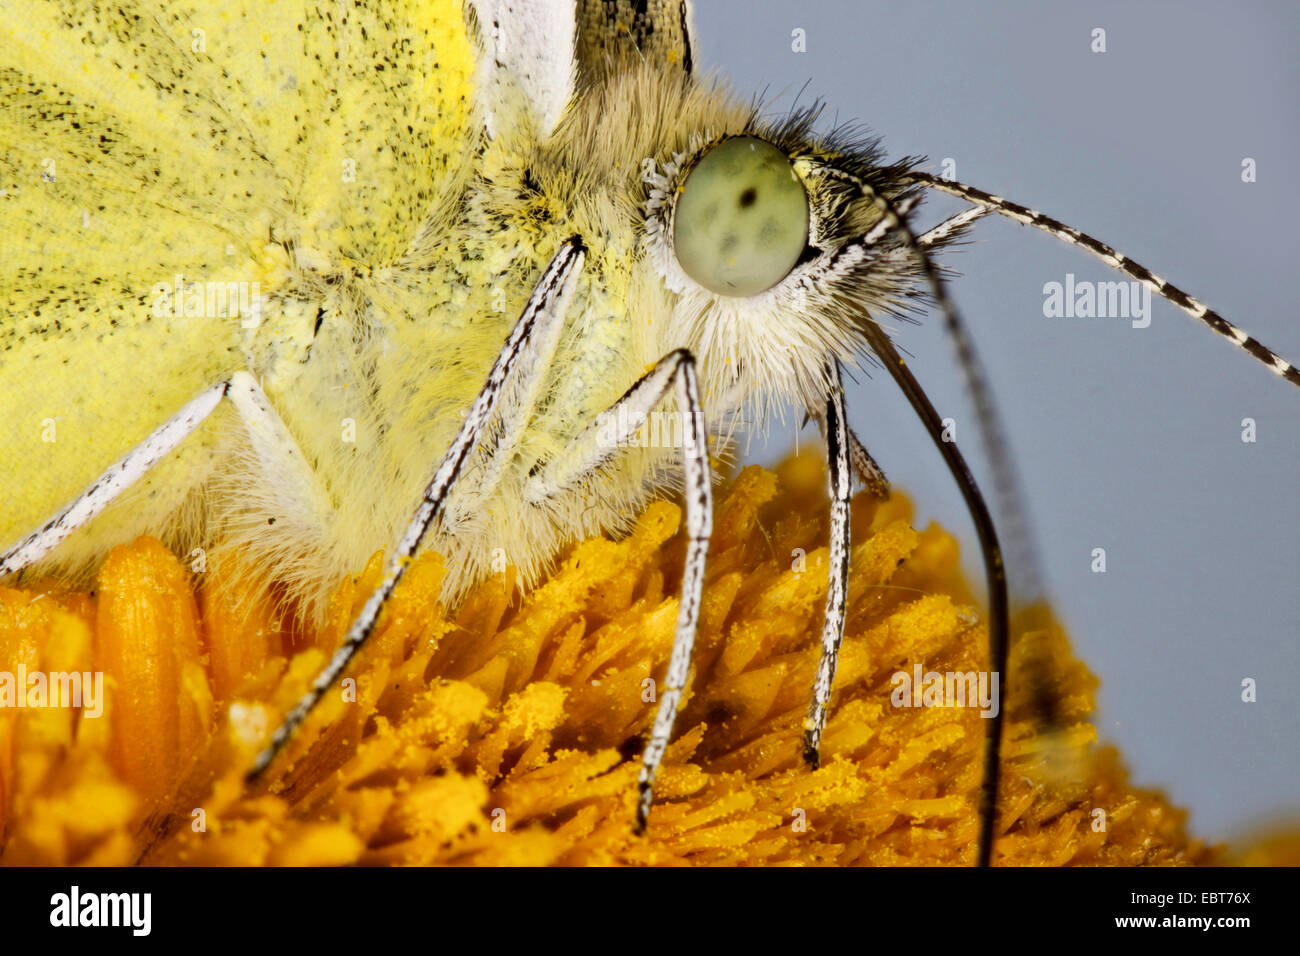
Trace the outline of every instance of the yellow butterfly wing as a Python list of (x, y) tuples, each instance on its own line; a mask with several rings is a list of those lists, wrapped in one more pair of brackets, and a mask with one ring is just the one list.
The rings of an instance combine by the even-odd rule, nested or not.
[[(244, 366), (252, 333), (231, 316), (184, 316), (183, 297), (170, 294), (190, 283), (248, 282), (266, 298), (265, 322), (290, 326), (314, 317), (282, 295), (305, 262), (316, 276), (363, 275), (420, 254), (421, 232), (459, 185), (475, 142), (471, 88), (474, 52), (458, 0), (404, 3), (216, 2), (43, 2), (0, 0), (0, 419), (0, 547), (16, 540), (83, 490), (96, 476), (203, 389)], [(75, 566), (175, 509), (203, 475), (213, 434), (206, 429), (146, 478), (109, 542), (76, 536), (58, 552), (61, 563)]]

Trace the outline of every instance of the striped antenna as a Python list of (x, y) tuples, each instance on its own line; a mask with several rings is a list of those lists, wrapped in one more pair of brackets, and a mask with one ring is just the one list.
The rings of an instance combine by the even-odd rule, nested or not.
[(1300, 386), (1300, 369), (1268, 348), (1244, 331), (1195, 298), (1108, 245), (1045, 214), (974, 187), (918, 171), (906, 174), (912, 181), (987, 207), (1024, 225), (1029, 225), (1049, 233), (1064, 242), (1082, 247), (1105, 263), (1146, 286), (1245, 351), (1292, 384)]

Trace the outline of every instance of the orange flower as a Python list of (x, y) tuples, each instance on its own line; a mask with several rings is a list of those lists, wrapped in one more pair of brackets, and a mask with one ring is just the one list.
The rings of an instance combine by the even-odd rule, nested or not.
[[(508, 572), (483, 583), (451, 614), (437, 602), (443, 565), (431, 555), (413, 565), (357, 665), (314, 713), (263, 785), (247, 790), (242, 780), (258, 746), (312, 679), (379, 577), (379, 558), (337, 591), (325, 627), (310, 631), (229, 565), (194, 576), (151, 538), (114, 551), (100, 571), (95, 597), (40, 588), (0, 589), (0, 670), (104, 672), (104, 715), (51, 707), (0, 710), (0, 807), (6, 864), (969, 864), (973, 861), (983, 721), (972, 708), (892, 706), (896, 672), (982, 670), (987, 635), (958, 566), (958, 544), (938, 528), (915, 531), (906, 499), (856, 501), (850, 615), (820, 770), (801, 764), (801, 727), (816, 662), (826, 578), (826, 507), (821, 466), (805, 456), (772, 473), (749, 467), (720, 498), (693, 676), (661, 778), (647, 836), (631, 833), (638, 754), (654, 715), (653, 681), (663, 675), (672, 639), (682, 555), (678, 507), (653, 503), (625, 540), (590, 539), (569, 549), (545, 584), (521, 598)], [(1172, 864), (1202, 861), (1208, 852), (1184, 832), (1184, 814), (1153, 793), (1131, 788), (1114, 749), (1098, 746), (1089, 722), (1095, 679), (1071, 656), (1061, 632), (1040, 612), (1043, 625), (1017, 636), (1012, 664), (996, 859), (1011, 864)], [(1021, 705), (1015, 668), (1033, 657), (1061, 702), (1067, 730), (1047, 740)]]

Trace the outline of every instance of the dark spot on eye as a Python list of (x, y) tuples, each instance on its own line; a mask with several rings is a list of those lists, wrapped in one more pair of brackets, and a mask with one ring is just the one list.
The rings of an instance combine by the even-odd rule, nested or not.
[(747, 208), (751, 206), (756, 202), (757, 196), (757, 192), (754, 187), (750, 187), (740, 194), (739, 201), (740, 208)]
[(719, 245), (719, 251), (723, 254), (727, 254), (735, 250), (739, 240), (735, 233), (727, 233), (721, 239)]

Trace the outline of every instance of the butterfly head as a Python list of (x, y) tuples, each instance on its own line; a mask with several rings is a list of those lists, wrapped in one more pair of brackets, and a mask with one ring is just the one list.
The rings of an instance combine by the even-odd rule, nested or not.
[(815, 106), (770, 123), (752, 113), (741, 128), (720, 133), (700, 128), (683, 136), (691, 146), (643, 162), (646, 198), (642, 211), (646, 270), (669, 294), (674, 333), (699, 353), (706, 380), (715, 391), (763, 409), (780, 400), (794, 400), (814, 409), (821, 406), (828, 386), (825, 368), (834, 360), (857, 366), (866, 348), (861, 325), (875, 317), (904, 317), (924, 291), (918, 258), (899, 231), (888, 227), (889, 209), (905, 217), (919, 200), (919, 190), (905, 178), (915, 161), (885, 164), (877, 141), (848, 130), (821, 136), (813, 128), (819, 112)]

